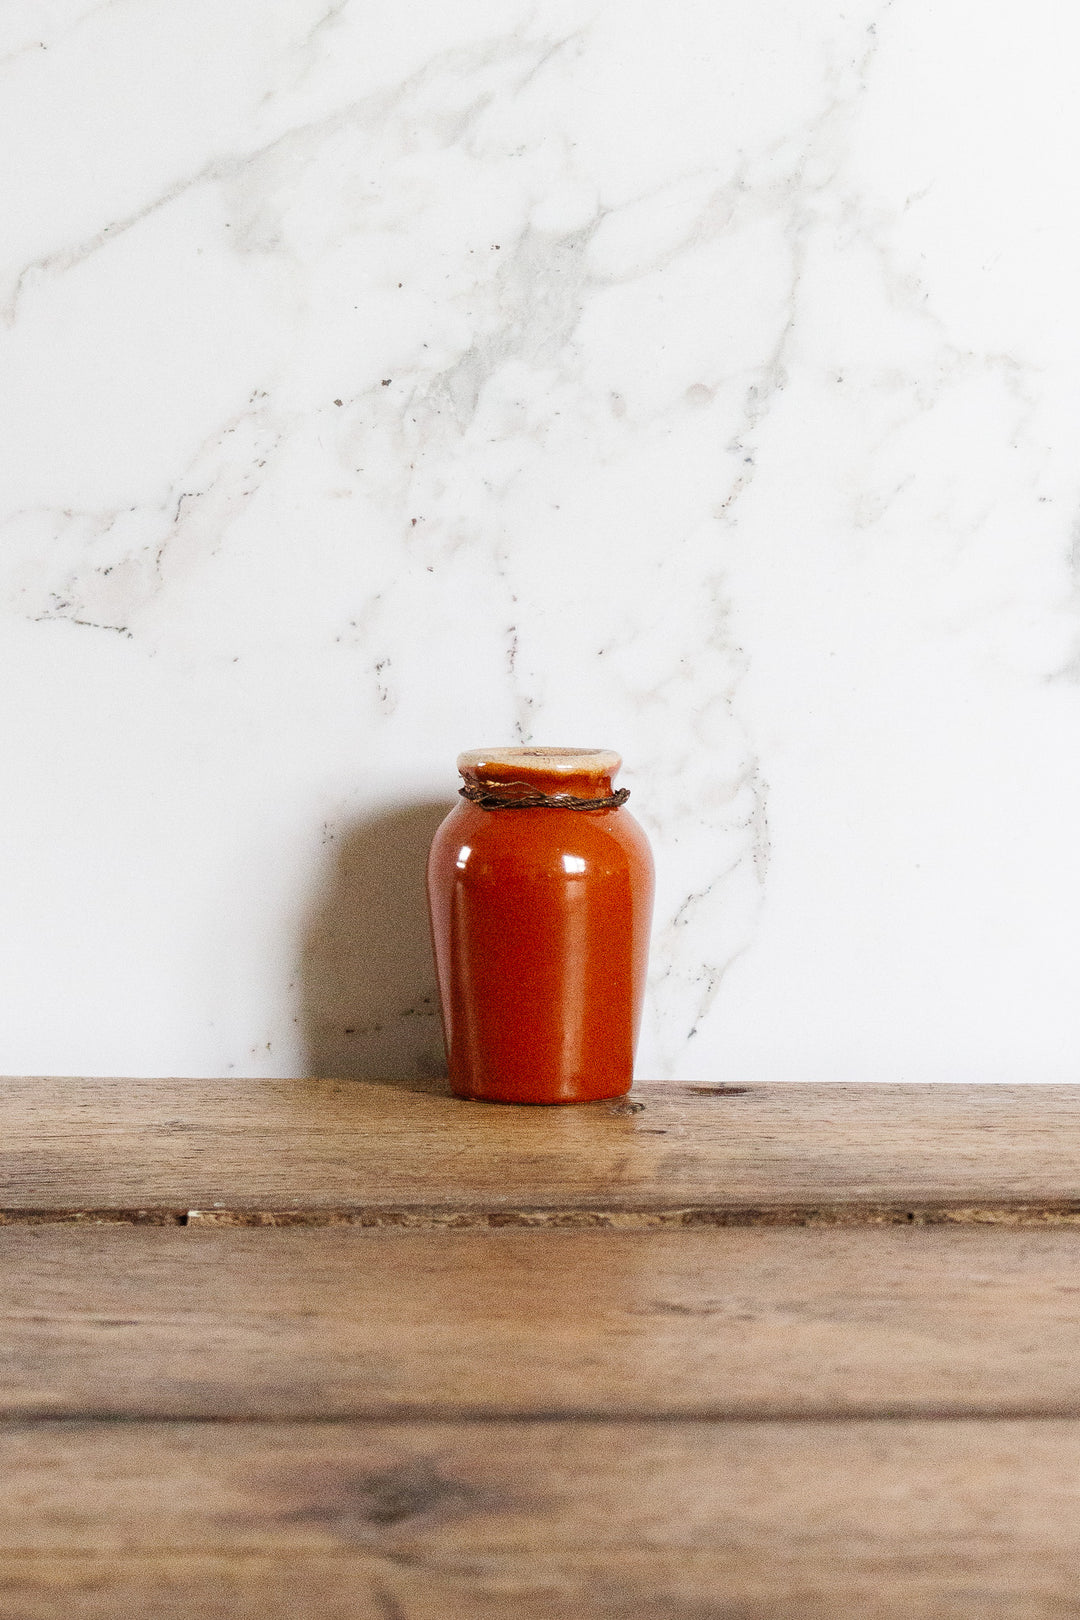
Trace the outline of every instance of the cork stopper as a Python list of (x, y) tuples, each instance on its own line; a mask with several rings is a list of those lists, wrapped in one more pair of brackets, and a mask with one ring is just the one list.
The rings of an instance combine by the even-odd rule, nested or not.
[(506, 770), (527, 770), (562, 776), (612, 777), (616, 774), (622, 763), (620, 755), (612, 750), (560, 747), (507, 747), (503, 748), (469, 750), (458, 755), (457, 767), (462, 776), (481, 779), (489, 767), (494, 767), (500, 778)]
[(612, 779), (621, 765), (621, 757), (612, 750), (574, 748), (509, 747), (469, 750), (458, 756), (458, 769), (466, 785), (460, 790), (463, 796), (484, 809), (511, 806), (525, 808), (610, 809), (619, 807), (629, 795), (626, 790), (613, 791)]

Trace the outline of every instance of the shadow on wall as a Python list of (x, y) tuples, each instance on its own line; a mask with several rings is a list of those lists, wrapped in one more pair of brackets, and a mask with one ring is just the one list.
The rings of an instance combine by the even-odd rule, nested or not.
[(334, 853), (302, 938), (300, 986), (304, 1074), (310, 1077), (402, 1081), (436, 1078), (446, 1071), (426, 904), (425, 865), (432, 836), (454, 803), (441, 801), (404, 804), (338, 828), (332, 837)]

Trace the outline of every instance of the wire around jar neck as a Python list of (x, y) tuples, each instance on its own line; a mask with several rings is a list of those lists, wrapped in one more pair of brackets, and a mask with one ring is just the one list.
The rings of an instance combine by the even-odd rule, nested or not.
[(587, 798), (563, 793), (549, 794), (532, 791), (523, 783), (505, 783), (495, 792), (475, 784), (466, 784), (459, 789), (460, 795), (484, 810), (547, 808), (586, 811), (618, 808), (626, 802), (630, 795), (628, 789), (623, 788), (602, 797)]
[(610, 750), (561, 748), (519, 747), (488, 750), (472, 750), (459, 756), (458, 767), (465, 783), (460, 792), (467, 800), (484, 810), (548, 808), (585, 811), (615, 809), (627, 801), (629, 790), (612, 788), (612, 779), (622, 763), (619, 755)]

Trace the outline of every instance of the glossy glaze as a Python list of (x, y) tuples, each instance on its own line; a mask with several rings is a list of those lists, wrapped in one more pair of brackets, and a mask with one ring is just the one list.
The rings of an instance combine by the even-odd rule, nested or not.
[[(647, 838), (631, 814), (623, 808), (582, 811), (550, 808), (482, 810), (464, 799), (443, 822), (434, 839), (428, 865), (428, 891), (451, 1086), (459, 1095), (511, 1102), (564, 1103), (618, 1096), (629, 1090), (644, 992), (654, 873)], [(458, 765), (467, 781), (511, 795), (527, 790), (591, 797), (610, 796), (619, 756), (592, 751), (502, 750), (490, 755), (463, 755)]]

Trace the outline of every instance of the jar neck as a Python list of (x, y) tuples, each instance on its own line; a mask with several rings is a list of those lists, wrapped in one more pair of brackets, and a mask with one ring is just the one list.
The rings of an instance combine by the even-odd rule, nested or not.
[(541, 794), (551, 798), (606, 799), (613, 795), (613, 780), (622, 762), (618, 755), (606, 750), (509, 748), (489, 751), (474, 750), (459, 757), (458, 769), (467, 786), (506, 803), (512, 803), (534, 794)]

